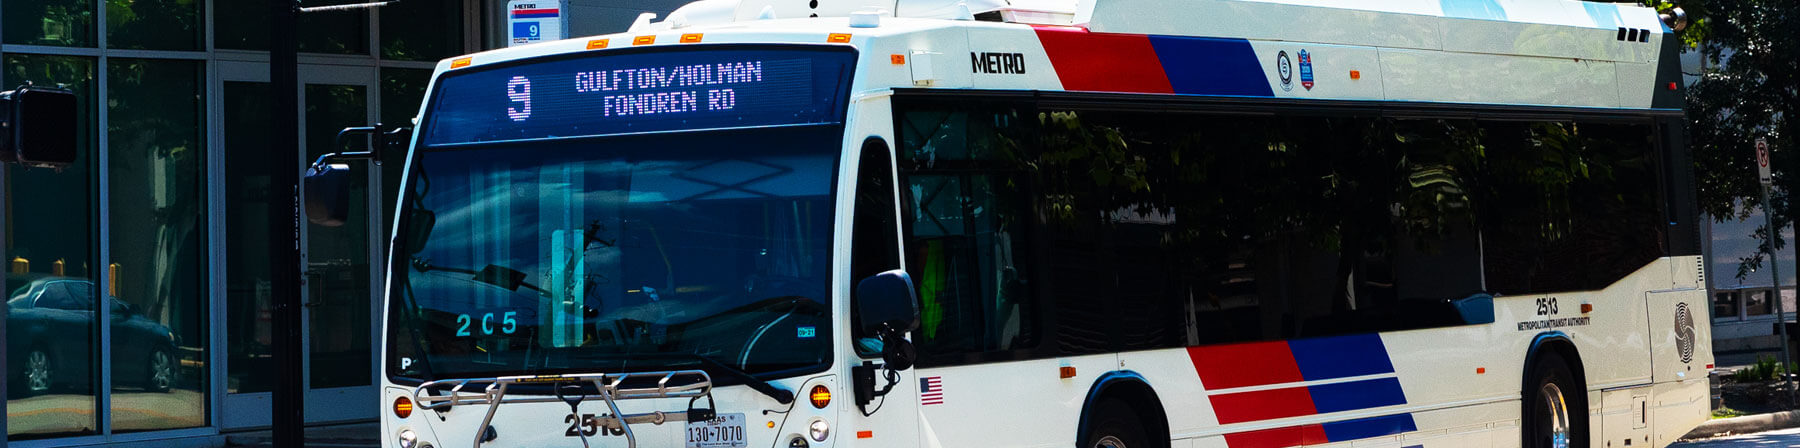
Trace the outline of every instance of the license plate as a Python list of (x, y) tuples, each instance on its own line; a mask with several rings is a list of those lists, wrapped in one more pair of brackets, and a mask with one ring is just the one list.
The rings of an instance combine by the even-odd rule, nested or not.
[(714, 419), (698, 422), (688, 422), (686, 429), (686, 448), (747, 448), (744, 414), (737, 414), (719, 414)]

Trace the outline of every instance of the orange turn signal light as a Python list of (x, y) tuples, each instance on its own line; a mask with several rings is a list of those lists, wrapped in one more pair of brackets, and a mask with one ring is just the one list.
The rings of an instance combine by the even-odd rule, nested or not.
[(811, 390), (809, 396), (812, 405), (816, 408), (823, 409), (830, 403), (832, 396), (828, 388), (823, 385), (816, 385)]
[(827, 43), (849, 43), (851, 39), (852, 35), (843, 33), (833, 33), (833, 34), (828, 35)]
[(471, 65), (472, 61), (472, 57), (464, 57), (462, 58), (454, 59), (451, 64), (450, 68), (454, 69), (459, 68), (465, 67)]
[(408, 398), (403, 396), (397, 398), (394, 402), (394, 412), (397, 417), (402, 419), (407, 418), (412, 414), (414, 407), (414, 403)]

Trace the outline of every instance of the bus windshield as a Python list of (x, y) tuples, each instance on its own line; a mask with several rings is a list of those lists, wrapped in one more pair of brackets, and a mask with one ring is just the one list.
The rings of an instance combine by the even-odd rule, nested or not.
[(696, 355), (755, 375), (823, 366), (829, 355), (829, 267), (834, 207), (832, 199), (839, 127), (819, 126), (803, 128), (735, 130), (489, 145), (474, 149), (420, 151), (407, 190), (395, 265), (389, 342), (390, 372), (414, 380), (550, 373), (609, 372), (694, 368)]
[(792, 374), (821, 369), (829, 358), (829, 270), (834, 209), (832, 192), (854, 52), (843, 46), (697, 45), (662, 49), (637, 48), (558, 55), (449, 71), (434, 84), (403, 193), (391, 274), (387, 370), (395, 379), (427, 380), (534, 374), (623, 372), (699, 368), (730, 369), (714, 378)]

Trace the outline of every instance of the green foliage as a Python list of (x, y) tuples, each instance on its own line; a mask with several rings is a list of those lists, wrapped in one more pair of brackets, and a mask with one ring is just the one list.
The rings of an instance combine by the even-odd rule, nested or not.
[[(1753, 141), (1765, 136), (1771, 144), (1775, 187), (1769, 204), (1777, 226), (1789, 225), (1797, 215), (1790, 192), (1800, 192), (1800, 123), (1791, 118), (1800, 115), (1800, 27), (1800, 7), (1790, 0), (1681, 0), (1679, 5), (1688, 12), (1692, 25), (1679, 34), (1706, 64), (1687, 92), (1687, 120), (1701, 210), (1717, 219), (1744, 218), (1758, 201), (1760, 187), (1755, 178)], [(1786, 246), (1777, 233), (1775, 248), (1763, 247), (1763, 252), (1742, 260), (1739, 277), (1759, 268), (1765, 255)], [(1660, 9), (1668, 8), (1669, 0), (1654, 0), (1647, 3)], [(1753, 236), (1760, 239), (1765, 230), (1758, 230)]]
[(1789, 364), (1785, 370), (1774, 356), (1760, 356), (1755, 364), (1740, 370), (1733, 375), (1736, 381), (1768, 381), (1780, 379), (1782, 374), (1793, 369), (1793, 365)]

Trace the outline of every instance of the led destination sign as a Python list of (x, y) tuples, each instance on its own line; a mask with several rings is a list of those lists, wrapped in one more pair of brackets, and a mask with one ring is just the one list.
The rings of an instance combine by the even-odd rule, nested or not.
[(841, 122), (853, 52), (830, 49), (788, 49), (670, 51), (591, 56), (501, 67), (447, 76), (440, 81), (434, 102), (428, 110), (426, 144), (448, 144), (547, 138), (593, 136), (662, 131)]

